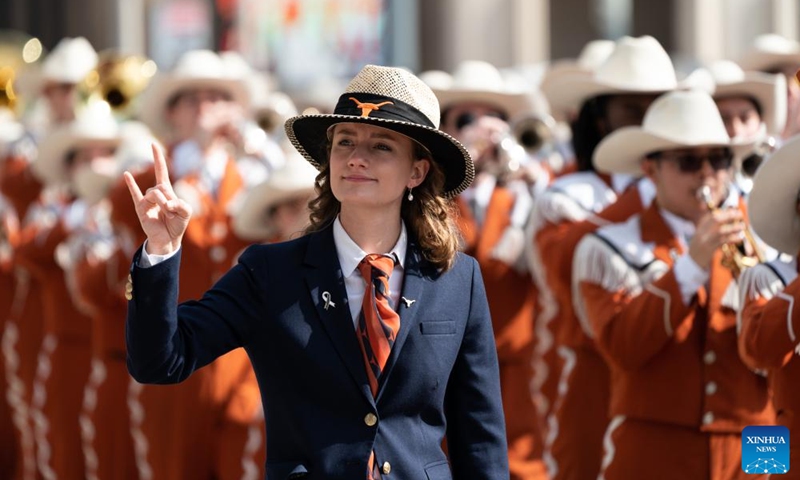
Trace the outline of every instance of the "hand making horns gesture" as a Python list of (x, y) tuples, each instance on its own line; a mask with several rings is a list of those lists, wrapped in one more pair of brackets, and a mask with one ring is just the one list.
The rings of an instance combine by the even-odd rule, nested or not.
[(148, 254), (164, 255), (176, 251), (180, 246), (182, 238), (187, 228), (192, 212), (191, 206), (183, 200), (177, 197), (170, 182), (168, 169), (163, 155), (156, 145), (152, 145), (155, 169), (156, 185), (150, 188), (143, 194), (130, 172), (124, 172), (124, 178), (131, 195), (142, 228), (147, 237), (147, 244), (146, 248)]

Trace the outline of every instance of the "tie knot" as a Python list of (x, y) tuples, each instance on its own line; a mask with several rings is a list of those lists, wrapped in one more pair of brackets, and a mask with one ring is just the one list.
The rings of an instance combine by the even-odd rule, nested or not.
[(396, 258), (394, 255), (376, 254), (367, 254), (362, 260), (359, 265), (359, 269), (361, 274), (368, 283), (372, 282), (376, 276), (388, 278), (391, 274), (396, 263)]

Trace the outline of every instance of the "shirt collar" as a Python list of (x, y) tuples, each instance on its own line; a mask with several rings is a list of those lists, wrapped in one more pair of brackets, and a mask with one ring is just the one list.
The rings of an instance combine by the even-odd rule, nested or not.
[[(358, 265), (368, 253), (363, 251), (352, 239), (344, 229), (337, 215), (333, 225), (333, 231), (334, 241), (342, 270), (345, 277), (349, 277), (356, 269)], [(401, 221), (401, 231), (398, 239), (394, 247), (390, 250), (389, 254), (395, 254), (398, 260), (398, 264), (401, 268), (404, 267), (408, 241), (406, 228), (404, 222)]]
[(660, 209), (661, 215), (674, 235), (688, 244), (689, 241), (696, 231), (696, 226), (690, 221), (676, 215), (664, 209)]

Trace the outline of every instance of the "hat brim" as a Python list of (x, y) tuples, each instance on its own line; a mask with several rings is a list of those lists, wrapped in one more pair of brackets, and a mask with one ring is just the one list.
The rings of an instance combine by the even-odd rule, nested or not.
[(250, 98), (246, 85), (243, 80), (231, 78), (184, 78), (165, 75), (151, 82), (151, 86), (143, 97), (139, 114), (140, 120), (144, 123), (154, 132), (159, 132), (162, 136), (164, 132), (169, 132), (171, 128), (166, 119), (165, 111), (171, 98), (180, 91), (195, 88), (206, 88), (223, 90), (230, 93), (234, 101), (243, 107), (246, 112), (250, 106)]
[(630, 95), (643, 94), (660, 94), (673, 90), (665, 88), (644, 88), (632, 86), (615, 85), (599, 82), (594, 78), (594, 74), (581, 73), (563, 74), (557, 84), (552, 82), (545, 92), (553, 112), (559, 112), (559, 116), (570, 118), (576, 115), (585, 101), (601, 95), (617, 95), (626, 94)]
[(796, 210), (797, 195), (800, 190), (800, 138), (794, 138), (786, 143), (770, 157), (757, 171), (753, 180), (753, 187), (748, 198), (748, 212), (751, 224), (756, 234), (769, 245), (781, 252), (795, 256), (800, 248), (800, 218)]
[(265, 213), (281, 203), (294, 198), (312, 197), (314, 193), (314, 187), (296, 188), (284, 187), (268, 181), (252, 189), (247, 195), (237, 214), (233, 217), (232, 228), (241, 239), (252, 241), (264, 241), (275, 235), (276, 229)]
[(453, 137), (437, 129), (418, 124), (374, 117), (361, 117), (336, 114), (297, 115), (286, 121), (285, 126), (287, 137), (302, 156), (318, 169), (328, 161), (326, 132), (330, 126), (340, 123), (365, 123), (389, 129), (406, 136), (419, 143), (429, 150), (433, 158), (442, 168), (445, 174), (445, 183), (442, 195), (447, 198), (453, 197), (465, 190), (473, 181), (475, 174), (473, 162), (464, 146)]
[(641, 127), (624, 127), (617, 130), (602, 140), (595, 151), (593, 163), (596, 169), (601, 172), (633, 175), (638, 176), (642, 175), (641, 161), (647, 154), (662, 150), (703, 147), (723, 147), (730, 148), (735, 153), (752, 148), (752, 143), (747, 146), (739, 144), (733, 145), (730, 141), (712, 140), (693, 143), (675, 140), (644, 131)]
[(494, 106), (500, 109), (506, 114), (509, 119), (515, 118), (525, 113), (530, 107), (530, 101), (526, 94), (522, 93), (506, 93), (486, 91), (452, 89), (446, 90), (439, 90), (435, 89), (433, 90), (439, 101), (440, 108), (443, 112), (453, 105), (466, 102), (479, 103)]
[(761, 74), (747, 76), (744, 81), (727, 84), (717, 84), (713, 97), (716, 99), (733, 96), (743, 95), (751, 97), (758, 101), (761, 111), (761, 115), (769, 133), (774, 134), (781, 134), (785, 125), (787, 112), (785, 88), (785, 81), (781, 80), (776, 81), (771, 78), (763, 78)]
[(39, 180), (46, 184), (66, 183), (69, 179), (65, 163), (65, 158), (68, 152), (75, 148), (94, 146), (105, 146), (116, 148), (121, 144), (121, 138), (117, 136), (102, 137), (86, 135), (77, 135), (67, 132), (55, 132), (42, 144), (36, 159), (31, 165), (32, 172)]
[(747, 70), (765, 71), (781, 65), (793, 65), (800, 66), (800, 52), (790, 53), (774, 53), (758, 52), (754, 51), (747, 54), (738, 62), (742, 69)]

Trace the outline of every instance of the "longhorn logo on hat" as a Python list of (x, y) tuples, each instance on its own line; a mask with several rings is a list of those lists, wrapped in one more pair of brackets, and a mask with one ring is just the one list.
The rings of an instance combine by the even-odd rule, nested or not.
[(349, 97), (349, 99), (356, 103), (357, 107), (361, 109), (362, 113), (361, 117), (369, 117), (369, 115), (372, 111), (379, 110), (381, 106), (389, 105), (393, 105), (394, 103), (390, 101), (385, 101), (377, 104), (373, 103), (362, 103), (357, 99), (353, 97)]

